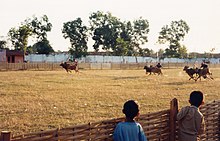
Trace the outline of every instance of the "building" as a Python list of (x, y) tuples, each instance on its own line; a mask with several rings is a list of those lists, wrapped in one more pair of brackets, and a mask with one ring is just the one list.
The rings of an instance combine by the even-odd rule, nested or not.
[(6, 50), (0, 50), (0, 62), (7, 62), (6, 57)]
[(0, 50), (0, 62), (15, 63), (25, 62), (24, 61), (24, 52), (20, 51), (12, 50), (7, 50), (4, 49)]

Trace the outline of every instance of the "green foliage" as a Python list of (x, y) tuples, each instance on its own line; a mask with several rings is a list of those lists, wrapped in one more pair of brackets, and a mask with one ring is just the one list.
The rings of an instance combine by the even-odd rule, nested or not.
[(166, 52), (162, 49), (159, 49), (157, 53), (157, 58), (158, 56), (159, 60), (164, 59), (164, 52)]
[(34, 44), (33, 47), (32, 46), (34, 52), (40, 54), (47, 54), (47, 55), (53, 52), (54, 52), (54, 51), (50, 44), (49, 45), (49, 41), (46, 39), (44, 39)]
[(142, 45), (146, 43), (147, 41), (148, 43), (147, 35), (149, 32), (149, 24), (147, 20), (143, 19), (141, 17), (137, 20), (133, 21), (133, 28), (131, 36), (131, 45), (133, 49), (134, 54), (133, 55), (135, 56), (140, 55), (142, 54), (138, 54), (142, 52), (142, 48), (141, 50), (140, 45)]
[(69, 50), (70, 54), (74, 57), (72, 58), (79, 58), (83, 56), (87, 55), (88, 45), (87, 47), (88, 38), (87, 31), (88, 31), (87, 27), (82, 24), (82, 22), (81, 18), (77, 18), (76, 20), (72, 21), (71, 21), (64, 23), (62, 31), (64, 39), (69, 38), (71, 45), (70, 49)]
[(187, 50), (186, 46), (182, 45), (184, 46), (179, 47), (178, 50), (178, 54), (180, 55), (179, 58), (187, 58)]
[(181, 20), (179, 21), (172, 21), (170, 26), (166, 25), (167, 26), (162, 27), (162, 29), (158, 38), (158, 42), (161, 44), (169, 43), (169, 49), (168, 47), (165, 51), (165, 55), (168, 57), (180, 57), (180, 53), (179, 55), (178, 50), (181, 46), (179, 42), (183, 40), (185, 36), (188, 32), (190, 28), (189, 27), (185, 21)]
[(133, 24), (132, 38), (132, 42), (137, 46), (138, 46), (147, 42), (148, 42), (147, 35), (149, 32), (149, 24), (147, 20), (146, 19), (142, 19), (141, 16), (139, 19), (134, 21), (133, 23), (134, 25)]
[(89, 16), (90, 22), (90, 27), (92, 38), (95, 42), (93, 46), (95, 51), (99, 51), (99, 48), (101, 45), (103, 50), (108, 50), (113, 49), (113, 51), (115, 46), (116, 48), (117, 41), (116, 41), (119, 36), (122, 24), (120, 20), (116, 17), (112, 16), (111, 13), (104, 13), (99, 11), (95, 13), (92, 13), (90, 17)]
[(0, 40), (0, 49), (5, 49), (6, 48), (6, 44), (7, 42), (3, 40)]
[[(37, 19), (39, 18), (33, 16), (33, 18), (31, 19), (29, 18), (24, 21), (18, 28), (11, 28), (8, 33), (9, 36), (11, 41), (14, 46), (15, 50), (20, 50), (24, 51), (25, 54), (27, 49), (28, 43), (28, 38), (32, 36), (36, 36), (36, 39), (37, 37), (39, 43), (47, 41), (47, 32), (51, 31), (52, 25), (49, 21), (46, 15), (44, 15), (41, 19)], [(29, 47), (28, 51), (32, 50), (33, 51), (35, 49), (30, 49), (30, 47)]]
[(128, 47), (127, 49), (128, 45), (128, 41), (125, 41), (121, 38), (117, 38), (116, 41), (116, 43), (117, 41), (116, 46), (113, 51), (113, 55), (120, 56), (124, 56), (128, 54)]
[(107, 51), (109, 50), (113, 51), (113, 55), (114, 54), (120, 55), (119, 54), (138, 56), (141, 51), (140, 45), (141, 45), (147, 42), (147, 35), (149, 31), (149, 24), (147, 20), (140, 18), (139, 19), (132, 22), (128, 21), (129, 22), (121, 22), (118, 18), (111, 15), (111, 13), (104, 13), (99, 11), (91, 14), (90, 19), (90, 29), (92, 37), (94, 41), (94, 45), (93, 46), (95, 51), (99, 51), (99, 48), (102, 47), (102, 49)]
[(39, 19), (36, 17), (35, 16), (31, 19), (27, 19), (26, 22), (28, 24), (29, 24), (33, 34), (37, 35), (37, 39), (39, 40), (43, 40), (47, 38), (47, 32), (50, 32), (52, 28), (52, 24), (49, 21), (48, 17), (45, 15), (44, 15)]
[(139, 51), (139, 55), (142, 56), (146, 57), (152, 55), (154, 53), (152, 49), (144, 48), (145, 49), (140, 48)]
[(26, 52), (26, 51), (28, 43), (28, 37), (32, 35), (32, 31), (30, 27), (28, 26), (30, 25), (21, 25), (18, 29), (14, 28), (12, 28), (10, 29), (8, 34), (10, 38), (12, 43), (14, 46), (15, 50), (20, 50), (24, 51), (25, 54)]

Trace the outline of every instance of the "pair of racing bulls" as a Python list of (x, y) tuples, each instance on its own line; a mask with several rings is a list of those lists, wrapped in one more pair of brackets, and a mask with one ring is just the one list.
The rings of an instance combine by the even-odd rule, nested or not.
[[(209, 70), (208, 65), (207, 65), (203, 63), (202, 62), (201, 68), (189, 68), (189, 66), (186, 66), (182, 69), (190, 76), (189, 80), (194, 79), (192, 80), (198, 81), (196, 80), (200, 79), (200, 82), (202, 77), (205, 79), (212, 79), (213, 81), (214, 77), (213, 79), (212, 74)], [(150, 67), (146, 66), (144, 66), (145, 71), (146, 69), (146, 74), (150, 73), (149, 74), (151, 75), (153, 73), (154, 74), (158, 73), (156, 74), (160, 75), (162, 74), (161, 67), (163, 66), (159, 65), (159, 66), (156, 65), (155, 67), (151, 66)]]
[(144, 66), (145, 71), (146, 69), (146, 74), (148, 74), (148, 72), (150, 76), (152, 73), (155, 74), (162, 75), (161, 67), (162, 67), (160, 63), (159, 62), (156, 66), (152, 66), (152, 64), (150, 67), (146, 66)]
[(204, 79), (209, 78), (207, 79), (212, 79), (213, 81), (212, 73), (210, 72), (208, 67), (196, 68), (189, 68), (189, 66), (186, 66), (182, 69), (190, 76), (189, 80), (193, 79), (193, 80), (197, 81), (199, 78), (201, 82), (201, 78), (203, 77)]

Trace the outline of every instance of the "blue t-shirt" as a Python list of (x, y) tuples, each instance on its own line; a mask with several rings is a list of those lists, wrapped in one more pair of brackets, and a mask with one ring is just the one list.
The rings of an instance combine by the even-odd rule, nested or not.
[(118, 123), (114, 131), (113, 136), (114, 141), (147, 141), (147, 139), (145, 135), (142, 127), (139, 123), (135, 122), (121, 122), (119, 123)]

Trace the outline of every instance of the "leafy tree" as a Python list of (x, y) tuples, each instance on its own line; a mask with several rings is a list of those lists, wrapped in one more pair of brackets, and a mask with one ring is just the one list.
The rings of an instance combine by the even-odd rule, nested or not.
[(132, 53), (133, 51), (132, 55), (136, 57), (136, 63), (137, 61), (137, 56), (140, 55), (141, 55), (142, 51), (141, 47), (139, 46), (145, 44), (147, 41), (148, 43), (147, 35), (149, 31), (149, 24), (147, 20), (140, 17), (138, 20), (133, 21), (133, 28), (131, 36), (131, 43)]
[(147, 35), (149, 31), (149, 24), (147, 20), (140, 18), (139, 19), (132, 22), (128, 21), (129, 22), (121, 22), (118, 18), (111, 15), (111, 13), (104, 13), (99, 11), (91, 14), (90, 19), (90, 26), (92, 38), (95, 42), (93, 46), (95, 50), (95, 51), (99, 51), (100, 46), (101, 46), (103, 50), (109, 50), (113, 51), (113, 54), (123, 54), (131, 56), (136, 56), (140, 55), (139, 52), (143, 51), (140, 46), (144, 44), (148, 41), (147, 39)]
[(117, 38), (116, 40), (117, 44), (116, 42), (116, 47), (114, 47), (113, 54), (117, 56), (123, 56), (127, 55), (128, 50), (127, 46), (128, 48), (128, 42), (123, 40), (122, 38)]
[(168, 47), (165, 51), (165, 55), (168, 57), (180, 57), (180, 53), (179, 55), (178, 50), (181, 46), (180, 41), (182, 41), (187, 33), (188, 33), (189, 29), (190, 29), (186, 22), (182, 20), (178, 21), (172, 21), (170, 26), (166, 25), (167, 26), (162, 27), (162, 29), (159, 34), (158, 41), (160, 44), (169, 43), (169, 49)]
[(77, 58), (79, 58), (83, 56), (87, 55), (88, 45), (87, 47), (88, 38), (87, 31), (88, 31), (87, 27), (82, 24), (82, 22), (81, 18), (77, 18), (76, 20), (72, 21), (71, 21), (64, 23), (62, 31), (64, 39), (69, 38), (71, 45), (70, 49), (69, 50), (70, 54), (72, 55), (74, 59)]
[(30, 27), (28, 26), (30, 25), (21, 25), (18, 29), (14, 28), (11, 28), (8, 33), (9, 37), (10, 37), (11, 41), (15, 48), (15, 50), (19, 50), (24, 51), (24, 55), (26, 52), (27, 47), (28, 43), (28, 37), (32, 35), (32, 31)]
[(6, 47), (6, 43), (8, 43), (4, 40), (0, 40), (0, 49), (5, 49)]
[(52, 24), (49, 21), (48, 17), (45, 15), (43, 15), (39, 20), (37, 17), (33, 16), (32, 19), (28, 19), (24, 22), (29, 25), (30, 25), (30, 27), (32, 30), (32, 34), (36, 35), (38, 40), (40, 40), (41, 41), (46, 39), (47, 41), (47, 32), (50, 32), (52, 28)]
[(164, 59), (164, 52), (166, 52), (162, 49), (159, 49), (157, 53), (157, 58), (158, 56), (159, 60)]
[(140, 49), (140, 45), (142, 45), (146, 43), (147, 41), (148, 43), (147, 35), (149, 32), (149, 24), (147, 20), (145, 19), (139, 18), (139, 19), (134, 21), (133, 24), (132, 39), (131, 39), (133, 47), (136, 48), (138, 49), (136, 50)]
[(152, 49), (144, 48), (145, 49), (140, 48), (139, 51), (139, 55), (141, 56), (148, 57), (146, 56), (151, 56), (153, 54), (153, 50)]
[(104, 13), (99, 11), (95, 13), (92, 13), (90, 17), (89, 16), (90, 22), (90, 27), (92, 38), (95, 42), (93, 46), (94, 50), (98, 52), (100, 47), (101, 46), (103, 50), (111, 50), (109, 49), (115, 50), (114, 47), (116, 46), (117, 42), (118, 41), (116, 41), (119, 36), (121, 28), (122, 23), (121, 22), (118, 18), (111, 15), (111, 13)]
[(30, 26), (34, 35), (38, 37), (37, 38), (38, 42), (34, 44), (32, 48), (33, 48), (34, 53), (43, 54), (49, 54), (53, 52), (55, 52), (54, 51), (47, 38), (47, 32), (50, 32), (52, 28), (52, 24), (49, 21), (48, 17), (45, 15), (44, 15), (39, 19), (36, 17), (35, 16), (31, 19), (26, 20), (26, 23), (30, 23)]
[(120, 38), (121, 38), (125, 41), (131, 42), (133, 29), (132, 23), (129, 21), (128, 22), (124, 22), (121, 27)]
[(127, 51), (126, 55), (128, 56), (132, 56), (134, 53), (134, 49), (132, 43), (132, 37), (133, 27), (131, 22), (129, 20), (128, 22), (124, 22), (121, 27), (120, 38), (124, 40), (126, 43), (127, 41)]
[[(52, 25), (49, 21), (46, 15), (42, 15), (44, 16), (40, 19), (37, 19), (39, 18), (33, 16), (33, 18), (31, 19), (29, 18), (24, 21), (18, 28), (11, 28), (8, 33), (9, 36), (11, 41), (15, 48), (15, 50), (19, 50), (24, 51), (25, 54), (27, 50), (28, 44), (28, 38), (32, 36), (33, 38), (34, 36), (37, 38), (38, 42), (45, 42), (47, 39), (47, 32), (51, 31)], [(30, 49), (30, 48), (28, 49), (29, 51)], [(50, 47), (52, 46), (47, 46)]]
[[(142, 57), (143, 53), (143, 50), (146, 54), (146, 52), (151, 50), (147, 49), (141, 49), (143, 48), (139, 47), (147, 42), (148, 42), (147, 35), (149, 32), (149, 24), (147, 20), (140, 17), (138, 20), (134, 20), (133, 22), (128, 21), (128, 22), (123, 23), (122, 28), (121, 27), (122, 32), (120, 33), (120, 37), (124, 39), (124, 40), (129, 42), (128, 51), (129, 54), (128, 55), (136, 56), (141, 55)], [(149, 51), (148, 54), (150, 53)]]
[(53, 52), (54, 52), (54, 51), (50, 44), (49, 45), (49, 41), (46, 39), (41, 39), (43, 40), (39, 41), (33, 45), (32, 50), (33, 48), (33, 52), (40, 54), (47, 54), (47, 55)]
[(32, 47), (34, 46), (29, 45), (31, 46), (28, 46), (26, 51), (28, 54), (32, 54), (38, 52)]
[(180, 58), (187, 58), (187, 50), (186, 46), (182, 45), (184, 46), (179, 47), (177, 53), (178, 51), (179, 57)]

